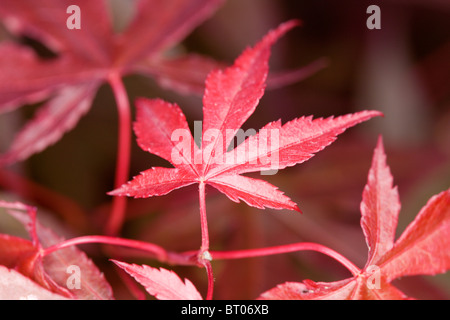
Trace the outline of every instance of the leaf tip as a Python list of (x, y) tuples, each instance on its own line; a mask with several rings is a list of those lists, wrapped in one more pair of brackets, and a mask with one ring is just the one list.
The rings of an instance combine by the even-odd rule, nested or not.
[(377, 144), (376, 148), (379, 149), (384, 150), (383, 136), (380, 134), (378, 137)]
[(294, 209), (296, 211), (300, 213), (301, 214), (303, 214), (303, 211), (299, 208), (297, 204), (295, 204)]
[(106, 192), (107, 195), (112, 196), (118, 196), (118, 189), (116, 189)]
[(381, 117), (385, 117), (384, 113), (380, 111), (376, 110), (369, 110), (368, 112), (370, 113), (372, 117), (377, 117), (377, 116)]
[(286, 25), (290, 30), (290, 28), (299, 27), (303, 25), (303, 21), (299, 19), (290, 19), (292, 20), (288, 20), (281, 25)]
[(123, 268), (127, 265), (125, 263), (114, 259), (109, 259), (109, 261), (113, 262), (113, 263), (122, 268)]
[(118, 187), (120, 188), (117, 188), (113, 190), (107, 192), (106, 194), (110, 196), (126, 196), (125, 191), (124, 193), (123, 187)]

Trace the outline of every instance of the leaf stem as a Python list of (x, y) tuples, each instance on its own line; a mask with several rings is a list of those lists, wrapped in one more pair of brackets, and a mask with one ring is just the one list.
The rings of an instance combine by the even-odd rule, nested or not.
[(93, 243), (115, 245), (126, 247), (150, 253), (160, 262), (177, 265), (198, 265), (197, 257), (195, 253), (177, 253), (168, 251), (161, 247), (155, 244), (147, 242), (136, 240), (117, 237), (98, 235), (92, 235), (88, 236), (82, 236), (66, 240), (41, 250), (41, 256), (43, 257), (56, 251), (65, 248), (76, 245)]
[(207, 273), (208, 281), (207, 300), (212, 300), (213, 294), (214, 282), (214, 278), (211, 263), (212, 258), (209, 252), (209, 236), (207, 219), (206, 210), (205, 189), (205, 185), (204, 181), (199, 181), (199, 194), (200, 214), (201, 226), (202, 240), (200, 252), (198, 254), (198, 262), (205, 267)]
[(212, 300), (213, 296), (214, 282), (214, 278), (212, 268), (210, 261), (206, 260), (203, 260), (203, 264), (206, 270), (208, 279), (208, 286), (206, 300)]
[(64, 241), (44, 249), (42, 255), (45, 256), (54, 252), (55, 251), (75, 245), (85, 244), (92, 243), (98, 243), (123, 246), (136, 249), (144, 251), (149, 252), (155, 255), (158, 260), (165, 261), (167, 260), (167, 254), (166, 250), (161, 247), (151, 243), (135, 240), (116, 237), (97, 235), (93, 235), (89, 236), (83, 236), (70, 239)]
[[(118, 135), (117, 158), (114, 188), (117, 188), (126, 183), (129, 177), (130, 156), (131, 148), (131, 115), (130, 106), (127, 93), (120, 75), (116, 73), (112, 73), (108, 80), (112, 88), (115, 97), (118, 113), (118, 128)], [(106, 225), (105, 234), (110, 235), (116, 235), (119, 231), (123, 222), (126, 208), (127, 198), (125, 197), (114, 197), (113, 199), (111, 215)]]
[(199, 186), (199, 195), (200, 213), (201, 227), (202, 237), (201, 250), (200, 255), (204, 252), (209, 250), (209, 236), (207, 220), (205, 198), (205, 183), (202, 181), (200, 181)]
[(298, 243), (262, 248), (231, 251), (211, 251), (210, 254), (214, 260), (233, 259), (249, 258), (263, 256), (308, 250), (322, 253), (338, 261), (350, 271), (353, 276), (357, 276), (361, 271), (359, 268), (346, 258), (337, 252), (325, 246), (315, 243), (301, 242), (303, 243)]

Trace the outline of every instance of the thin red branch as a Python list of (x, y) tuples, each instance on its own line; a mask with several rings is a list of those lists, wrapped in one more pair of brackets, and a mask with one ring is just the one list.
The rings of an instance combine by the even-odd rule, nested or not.
[(355, 276), (361, 273), (361, 270), (349, 260), (337, 252), (320, 244), (303, 242), (304, 243), (297, 243), (277, 246), (262, 248), (231, 251), (211, 251), (210, 254), (214, 260), (237, 259), (256, 257), (267, 256), (277, 254), (282, 254), (291, 252), (304, 251), (306, 250), (320, 252), (334, 259), (339, 262), (344, 266)]
[(99, 243), (113, 245), (123, 246), (140, 250), (148, 252), (154, 255), (158, 260), (163, 261), (167, 261), (167, 254), (166, 250), (161, 247), (151, 243), (135, 240), (116, 237), (105, 236), (97, 235), (92, 235), (90, 236), (83, 236), (70, 239), (64, 241), (44, 249), (42, 255), (43, 256), (50, 254), (55, 251), (68, 247), (75, 245), (94, 243)]
[(199, 186), (199, 200), (202, 240), (200, 252), (198, 254), (198, 262), (205, 267), (207, 273), (208, 281), (207, 300), (212, 300), (213, 295), (214, 283), (214, 279), (213, 272), (211, 264), (211, 256), (209, 252), (209, 236), (207, 218), (206, 211), (205, 188), (205, 183), (202, 181), (200, 181)]
[(97, 235), (91, 235), (89, 236), (83, 236), (69, 239), (49, 247), (42, 250), (41, 255), (43, 257), (56, 251), (65, 248), (76, 245), (97, 243), (98, 244), (104, 244), (121, 246), (130, 248), (150, 253), (152, 257), (153, 257), (159, 261), (164, 263), (180, 265), (198, 265), (197, 257), (194, 255), (182, 253), (169, 252), (157, 245), (147, 242), (136, 240), (116, 237)]
[[(109, 78), (109, 82), (113, 90), (118, 111), (119, 124), (118, 137), (117, 158), (114, 188), (117, 188), (127, 182), (129, 177), (129, 172), (131, 145), (131, 115), (130, 106), (127, 93), (120, 75), (114, 73)], [(127, 197), (114, 197), (113, 200), (111, 215), (106, 226), (105, 234), (110, 235), (117, 235), (122, 225), (126, 209)]]
[(208, 279), (208, 288), (207, 293), (206, 300), (212, 300), (213, 296), (214, 283), (214, 279), (212, 267), (210, 261), (204, 259), (203, 264), (206, 270)]
[(200, 213), (201, 227), (202, 237), (201, 252), (204, 252), (209, 250), (209, 236), (207, 218), (206, 211), (205, 190), (205, 183), (202, 181), (200, 181), (199, 186), (199, 195)]

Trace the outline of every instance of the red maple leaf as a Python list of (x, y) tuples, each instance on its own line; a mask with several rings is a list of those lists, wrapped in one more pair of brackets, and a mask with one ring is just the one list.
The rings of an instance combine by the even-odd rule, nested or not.
[[(270, 123), (261, 129), (258, 134), (250, 137), (231, 151), (227, 149), (238, 130), (254, 111), (264, 91), (271, 45), (283, 34), (295, 25), (296, 21), (290, 21), (273, 30), (253, 48), (249, 48), (236, 60), (234, 65), (224, 71), (220, 70), (214, 71), (207, 77), (203, 111), (204, 115), (201, 149), (194, 141), (183, 113), (178, 106), (159, 99), (138, 99), (136, 103), (137, 113), (134, 128), (139, 146), (144, 150), (160, 156), (173, 164), (176, 168), (152, 168), (143, 172), (133, 180), (120, 188), (110, 192), (111, 195), (130, 196), (139, 198), (163, 195), (175, 189), (196, 183), (207, 183), (217, 188), (234, 201), (243, 200), (252, 206), (260, 208), (266, 207), (296, 210), (296, 205), (273, 186), (262, 180), (245, 177), (241, 173), (284, 168), (307, 160), (335, 140), (336, 136), (349, 127), (381, 114), (375, 111), (364, 111), (340, 117), (314, 120), (310, 117), (299, 118), (282, 125), (280, 120)], [(271, 163), (271, 157), (276, 154), (277, 158)]]
[(363, 269), (353, 271), (353, 277), (343, 280), (329, 283), (306, 280), (302, 283), (290, 282), (280, 285), (262, 294), (260, 299), (302, 299), (306, 300), (319, 299), (404, 299), (408, 298), (405, 294), (390, 283), (394, 280), (403, 276), (416, 275), (433, 275), (445, 272), (450, 269), (450, 236), (450, 189), (432, 197), (398, 239), (394, 241), (400, 207), (400, 203), (397, 188), (393, 186), (393, 179), (389, 168), (386, 162), (386, 157), (381, 138), (374, 152), (372, 164), (368, 177), (368, 181), (365, 187), (361, 204), (361, 225), (369, 249), (367, 262)]
[(1, 265), (0, 266), (0, 300), (62, 300), (67, 298), (65, 296), (59, 295), (48, 290), (39, 285), (35, 282), (14, 269), (9, 269)]
[(159, 156), (171, 163), (175, 168), (154, 167), (141, 173), (128, 183), (108, 194), (141, 198), (164, 195), (175, 189), (197, 183), (199, 184), (200, 208), (202, 219), (203, 242), (202, 249), (208, 249), (204, 200), (206, 183), (213, 186), (236, 202), (243, 200), (249, 205), (259, 208), (268, 208), (298, 210), (297, 205), (274, 186), (266, 181), (241, 175), (242, 173), (282, 169), (305, 161), (334, 141), (336, 136), (352, 126), (382, 114), (376, 111), (364, 111), (335, 118), (317, 119), (306, 117), (295, 119), (283, 125), (278, 121), (270, 123), (232, 150), (228, 150), (232, 141), (242, 125), (254, 111), (264, 92), (271, 46), (282, 35), (298, 23), (290, 20), (268, 33), (255, 47), (246, 49), (235, 61), (234, 65), (224, 70), (215, 70), (207, 77), (203, 105), (204, 118), (201, 139), (201, 148), (196, 145), (183, 114), (178, 106), (159, 99), (140, 99), (136, 101), (137, 113), (134, 128), (139, 146), (144, 150)]
[[(64, 239), (48, 228), (38, 222), (36, 216), (36, 209), (18, 202), (13, 203), (0, 201), (0, 207), (6, 208), (8, 213), (22, 223), (29, 235), (30, 240), (5, 234), (0, 234), (0, 271), (1, 275), (0, 297), (32, 299), (113, 299), (112, 289), (102, 274), (85, 253), (75, 247), (66, 248), (43, 255), (45, 249), (53, 245), (61, 243)], [(80, 277), (76, 285), (71, 286), (69, 277), (73, 271), (72, 266), (78, 269)]]
[(118, 266), (123, 269), (145, 287), (146, 291), (153, 296), (160, 300), (202, 300), (202, 297), (191, 281), (187, 279), (183, 282), (179, 277), (179, 276), (172, 271), (167, 270), (163, 268), (158, 269), (145, 265), (140, 266), (133, 264), (128, 264), (120, 261), (112, 260)]

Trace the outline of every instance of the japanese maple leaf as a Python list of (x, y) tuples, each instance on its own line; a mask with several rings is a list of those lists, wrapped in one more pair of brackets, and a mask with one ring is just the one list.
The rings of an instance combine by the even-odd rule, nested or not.
[[(64, 248), (44, 256), (42, 254), (45, 249), (51, 246), (62, 242), (62, 238), (51, 230), (37, 222), (36, 209), (19, 202), (10, 203), (0, 200), (0, 207), (6, 208), (8, 213), (22, 223), (29, 235), (30, 240), (6, 234), (0, 234), (0, 271), (1, 275), (0, 298), (9, 295), (11, 300), (15, 296), (32, 299), (32, 298), (51, 299), (113, 299), (112, 289), (102, 274), (85, 253), (75, 247)], [(70, 288), (68, 284), (70, 272), (72, 266), (77, 266), (80, 273), (80, 280), (79, 287)], [(13, 287), (17, 289), (14, 294), (10, 293)]]
[(450, 267), (450, 189), (433, 196), (395, 242), (395, 235), (400, 207), (400, 203), (397, 188), (393, 186), (393, 179), (389, 168), (386, 162), (386, 157), (381, 137), (375, 150), (367, 183), (364, 189), (361, 205), (361, 226), (369, 249), (367, 262), (363, 269), (354, 273), (353, 277), (343, 280), (329, 283), (306, 280), (302, 283), (289, 282), (278, 286), (262, 294), (260, 299), (390, 299), (408, 299), (407, 295), (391, 284), (393, 280), (404, 276), (415, 275), (433, 275), (446, 272)]
[(228, 149), (239, 129), (254, 111), (264, 92), (267, 75), (271, 47), (277, 39), (290, 29), (297, 25), (297, 21), (288, 21), (270, 32), (252, 48), (248, 48), (237, 58), (232, 66), (224, 70), (211, 71), (206, 81), (203, 102), (203, 111), (204, 117), (200, 147), (195, 143), (184, 115), (177, 105), (158, 99), (139, 99), (136, 103), (137, 113), (134, 128), (139, 146), (144, 150), (164, 158), (172, 164), (174, 168), (155, 167), (143, 172), (128, 183), (108, 194), (118, 196), (130, 196), (139, 198), (164, 195), (175, 189), (199, 182), (200, 190), (207, 184), (213, 186), (236, 202), (242, 200), (253, 207), (298, 210), (297, 205), (274, 186), (265, 181), (241, 175), (242, 173), (282, 169), (305, 161), (331, 143), (347, 128), (381, 114), (376, 111), (364, 111), (335, 118), (317, 119), (306, 117), (295, 119), (283, 125), (278, 121), (272, 122), (263, 127), (257, 134), (250, 137), (234, 149)]
[(61, 295), (56, 294), (42, 287), (27, 277), (18, 272), (13, 269), (9, 269), (1, 265), (0, 266), (0, 300), (63, 300), (68, 298)]
[(160, 300), (202, 300), (202, 297), (190, 280), (186, 279), (183, 282), (176, 273), (163, 268), (158, 269), (145, 265), (140, 266), (133, 264), (129, 264), (119, 261), (111, 260), (117, 265), (136, 279), (139, 283), (143, 285), (148, 293)]
[[(56, 54), (54, 59), (40, 59), (31, 48), (9, 41), (1, 42), (0, 47), (0, 113), (12, 110), (24, 104), (45, 101), (34, 117), (19, 133), (8, 151), (1, 159), (4, 164), (21, 160), (59, 140), (64, 133), (72, 129), (78, 121), (89, 109), (100, 85), (108, 81), (114, 86), (113, 81), (129, 73), (142, 73), (166, 80), (162, 68), (167, 67), (181, 59), (189, 59), (190, 55), (170, 60), (162, 55), (166, 50), (182, 40), (185, 36), (206, 19), (222, 4), (223, 0), (140, 0), (136, 2), (133, 19), (125, 30), (119, 33), (114, 32), (106, 0), (40, 0), (38, 4), (32, 0), (5, 0), (0, 2), (0, 17), (5, 26), (14, 34), (27, 36), (39, 41)], [(80, 29), (69, 29), (66, 24), (71, 12), (68, 8), (73, 5), (79, 6)], [(212, 61), (196, 56), (196, 64), (199, 70), (211, 66)], [(183, 75), (185, 82), (194, 81)], [(173, 73), (167, 78), (174, 78)]]

